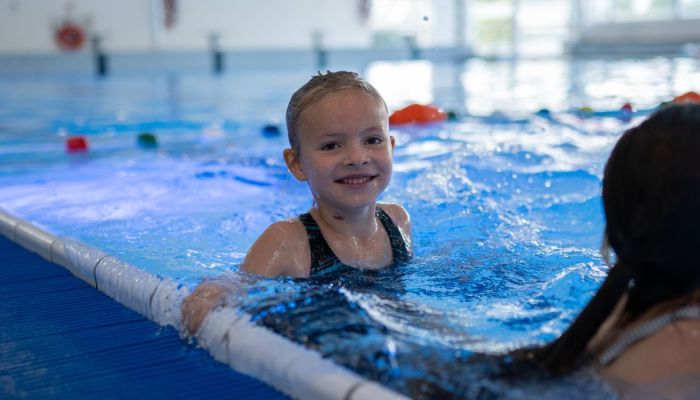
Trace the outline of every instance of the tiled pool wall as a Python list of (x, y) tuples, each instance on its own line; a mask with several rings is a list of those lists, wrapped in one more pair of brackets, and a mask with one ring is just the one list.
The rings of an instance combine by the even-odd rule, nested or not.
[[(404, 399), (405, 397), (340, 366), (312, 351), (306, 349), (251, 322), (247, 315), (233, 308), (219, 308), (208, 315), (196, 336), (199, 345), (206, 348), (216, 360), (227, 364), (236, 370), (262, 380), (295, 399)], [(123, 305), (162, 325), (169, 325), (182, 332), (180, 304), (189, 291), (170, 279), (166, 279), (150, 274), (115, 257), (75, 240), (56, 236), (26, 221), (0, 209), (0, 234), (51, 262), (66, 268), (75, 276), (108, 295)]]

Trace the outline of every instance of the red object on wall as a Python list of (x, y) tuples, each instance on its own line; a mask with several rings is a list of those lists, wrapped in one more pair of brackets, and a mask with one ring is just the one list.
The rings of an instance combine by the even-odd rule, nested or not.
[(674, 98), (672, 102), (678, 104), (685, 103), (700, 103), (700, 95), (699, 93), (690, 91)]
[(389, 117), (390, 125), (421, 124), (444, 121), (447, 117), (447, 113), (443, 112), (437, 108), (429, 105), (412, 104), (404, 108), (396, 111)]
[(66, 151), (70, 153), (77, 152), (84, 152), (88, 150), (88, 145), (87, 141), (84, 137), (80, 136), (76, 136), (70, 137), (66, 140)]
[(55, 40), (60, 49), (66, 51), (76, 51), (82, 48), (85, 42), (86, 36), (83, 30), (79, 25), (69, 22), (65, 22), (55, 31)]

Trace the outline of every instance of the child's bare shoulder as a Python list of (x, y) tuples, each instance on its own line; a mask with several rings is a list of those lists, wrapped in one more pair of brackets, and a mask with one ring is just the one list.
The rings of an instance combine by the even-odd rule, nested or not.
[(297, 218), (292, 218), (285, 220), (276, 222), (270, 225), (265, 231), (262, 235), (269, 235), (272, 237), (278, 237), (282, 239), (286, 239), (297, 236), (305, 236), (305, 229), (301, 221)]
[(251, 247), (241, 268), (248, 272), (267, 275), (287, 275), (296, 276), (310, 263), (307, 237), (304, 225), (296, 218), (275, 222), (266, 229)]

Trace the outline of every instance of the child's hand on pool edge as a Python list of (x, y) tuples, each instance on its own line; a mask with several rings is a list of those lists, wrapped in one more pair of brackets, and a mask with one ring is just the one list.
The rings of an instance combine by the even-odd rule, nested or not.
[(183, 301), (181, 305), (182, 321), (184, 327), (189, 335), (193, 335), (198, 331), (206, 316), (216, 307), (222, 304), (228, 295), (234, 292), (235, 288), (231, 283), (226, 283), (214, 281), (206, 281), (197, 286)]

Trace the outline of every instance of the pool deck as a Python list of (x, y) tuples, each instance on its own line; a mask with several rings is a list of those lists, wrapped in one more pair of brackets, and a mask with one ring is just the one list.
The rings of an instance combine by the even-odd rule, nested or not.
[(173, 327), (162, 327), (118, 303), (73, 275), (63, 268), (47, 261), (0, 235), (0, 363), (0, 398), (30, 398), (34, 399), (57, 398), (132, 398), (169, 399), (192, 398), (283, 399), (287, 397), (261, 381), (236, 372), (226, 365), (215, 361), (206, 351), (185, 343)]

